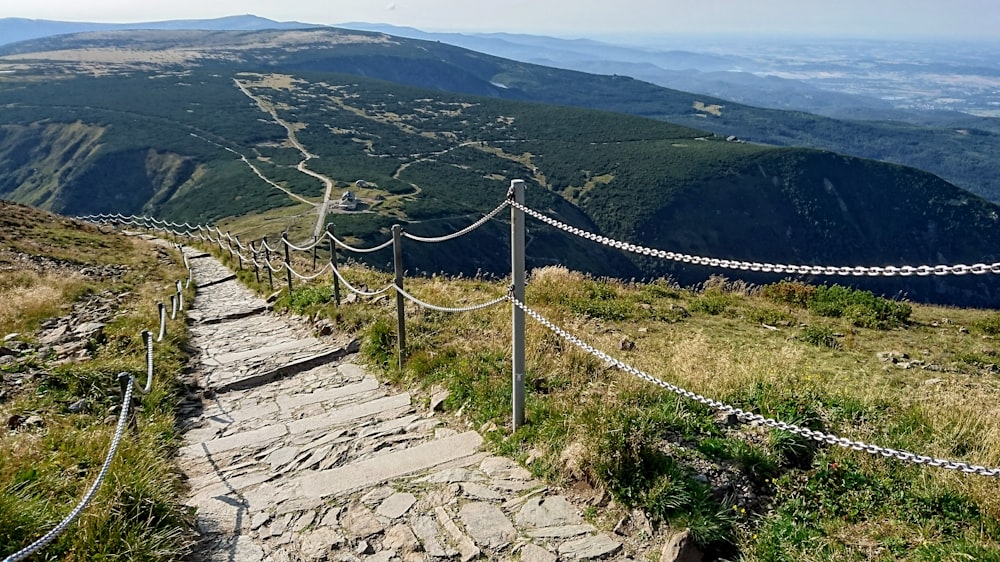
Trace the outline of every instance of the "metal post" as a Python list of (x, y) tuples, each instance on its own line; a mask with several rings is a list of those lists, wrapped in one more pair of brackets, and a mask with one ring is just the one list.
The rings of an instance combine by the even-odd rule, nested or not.
[(184, 310), (183, 289), (181, 282), (178, 280), (176, 283), (176, 287), (178, 303), (178, 310)]
[[(525, 395), (525, 320), (524, 311), (515, 304), (512, 304), (512, 344), (513, 348), (512, 373), (512, 423), (514, 432), (525, 424), (525, 409), (524, 405)], [(521, 209), (511, 206), (511, 268), (513, 297), (524, 304), (525, 278), (525, 233), (524, 214)], [(521, 180), (511, 180), (511, 195), (514, 202), (523, 205), (525, 182)]]
[(287, 239), (287, 231), (282, 233), (282, 242), (284, 246), (286, 276), (289, 293), (291, 293), (293, 289), (292, 275), (291, 271), (290, 256), (289, 243)]
[(336, 245), (334, 240), (335, 236), (334, 231), (334, 225), (331, 223), (327, 225), (327, 231), (330, 247), (330, 262), (332, 269), (334, 294), (336, 305), (340, 306), (341, 302), (340, 287), (340, 282), (337, 273), (338, 259)]
[(166, 322), (166, 316), (165, 305), (162, 303), (157, 303), (159, 315), (159, 331), (157, 341), (162, 341), (165, 334)]
[[(238, 258), (239, 268), (242, 272), (243, 268), (243, 264), (242, 255), (239, 249), (238, 238), (237, 236), (235, 240), (237, 243), (236, 257)], [(227, 237), (230, 241), (230, 243), (234, 240), (229, 237), (229, 231), (227, 231)]]
[(269, 289), (273, 291), (273, 281), (271, 265), (270, 251), (269, 247), (267, 243), (267, 237), (263, 235), (262, 242), (264, 246), (265, 256), (265, 260), (267, 264), (267, 273), (268, 277)]
[(249, 245), (252, 254), (252, 258), (254, 263), (254, 267), (255, 281), (258, 285), (260, 283), (259, 268), (257, 264), (258, 257), (259, 259), (258, 250), (254, 249), (252, 240)]
[(172, 310), (170, 318), (173, 320), (176, 318), (177, 308), (177, 300), (176, 295), (172, 295), (170, 296), (171, 302), (171, 306)]
[(317, 253), (318, 239), (316, 235), (313, 236), (312, 259), (312, 270), (315, 271), (317, 263)]
[[(398, 328), (397, 335), (398, 365), (401, 371), (404, 366), (404, 360), (406, 344), (405, 341), (405, 318), (404, 297), (397, 289), (396, 294), (397, 322)], [(402, 226), (397, 224), (392, 226), (395, 279), (394, 282), (397, 287), (403, 288), (403, 277), (402, 248), (401, 244), (402, 238)]]

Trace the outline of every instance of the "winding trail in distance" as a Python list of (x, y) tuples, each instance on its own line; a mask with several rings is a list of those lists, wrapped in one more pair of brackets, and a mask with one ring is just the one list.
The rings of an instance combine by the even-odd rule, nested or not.
[[(303, 158), (296, 167), (298, 171), (322, 182), (325, 188), (323, 200), (318, 209), (318, 215), (313, 234), (314, 238), (318, 239), (322, 232), (329, 207), (329, 203), (334, 185), (334, 181), (328, 177), (307, 168), (307, 162), (318, 157), (307, 150), (298, 140), (293, 126), (279, 117), (275, 108), (265, 100), (256, 96), (242, 83), (234, 77), (234, 82), (241, 92), (255, 102), (262, 111), (269, 114), (273, 121), (282, 126), (286, 130), (288, 142), (302, 154)], [(259, 171), (248, 162), (247, 163), (263, 178)], [(272, 181), (264, 179), (273, 185)], [(296, 195), (296, 199), (302, 199)]]

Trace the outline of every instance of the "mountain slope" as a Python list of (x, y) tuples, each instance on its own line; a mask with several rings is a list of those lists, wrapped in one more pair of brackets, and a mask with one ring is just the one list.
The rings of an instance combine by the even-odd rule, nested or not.
[[(329, 215), (338, 232), (364, 244), (384, 241), (393, 222), (420, 236), (459, 230), (503, 201), (510, 178), (527, 178), (529, 205), (582, 228), (668, 250), (742, 259), (838, 265), (999, 261), (1000, 231), (997, 207), (926, 172), (815, 151), (729, 142), (698, 130), (643, 117), (500, 99), (543, 90), (568, 99), (575, 74), (507, 62), (442, 45), (403, 50), (400, 40), (375, 34), (323, 30), (286, 32), (117, 32), (53, 38), (40, 43), (49, 53), (7, 57), (24, 66), (0, 87), (2, 195), (68, 213), (144, 212), (181, 221), (210, 223), (222, 219), (243, 238), (277, 233), (290, 226), (297, 239), (312, 234), (328, 178), (334, 200), (350, 188), (362, 199), (361, 212)], [(535, 223), (528, 243), (530, 266), (560, 263), (606, 276), (673, 275), (685, 282), (697, 281), (713, 271), (653, 262), (581, 241)], [(427, 271), (504, 273), (508, 267), (505, 226), (493, 222), (473, 236), (442, 248), (416, 248), (412, 267)], [(988, 304), (995, 301), (991, 278), (933, 280), (905, 286), (912, 298)], [(622, 77), (593, 77), (592, 96), (603, 94), (616, 105), (614, 84), (648, 90), (647, 110), (684, 105), (676, 96), (661, 100), (652, 93), (663, 91)], [(330, 71), (377, 72), (438, 85), (435, 92)], [(463, 84), (490, 97), (449, 94), (440, 90)], [(726, 115), (727, 109), (703, 105), (686, 113)], [(876, 290), (893, 294), (898, 286), (878, 279)], [(66, 61), (32, 68), (38, 56)]]

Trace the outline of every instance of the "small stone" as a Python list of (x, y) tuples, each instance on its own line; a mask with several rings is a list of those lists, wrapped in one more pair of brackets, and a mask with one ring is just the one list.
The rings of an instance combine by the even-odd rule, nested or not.
[(468, 503), (460, 510), (459, 515), (468, 532), (478, 545), (494, 549), (499, 549), (507, 545), (516, 538), (517, 534), (513, 526), (500, 509), (493, 505), (480, 502)]
[(36, 415), (33, 415), (23, 420), (23, 426), (29, 428), (44, 427), (44, 420), (40, 417)]
[(531, 543), (527, 543), (520, 550), (520, 558), (521, 562), (557, 562), (557, 556), (541, 547)]
[(622, 547), (622, 543), (613, 539), (607, 535), (601, 534), (571, 541), (561, 544), (558, 550), (560, 555), (567, 558), (576, 560), (587, 559), (598, 559), (607, 557), (616, 554)]
[(703, 558), (703, 554), (694, 543), (690, 530), (686, 529), (673, 535), (665, 544), (661, 552), (660, 562), (701, 562)]
[(339, 548), (345, 544), (346, 540), (344, 536), (338, 532), (332, 529), (324, 527), (319, 527), (303, 534), (299, 542), (300, 554), (304, 560), (313, 561), (320, 561), (327, 560), (330, 553), (334, 550)]
[(924, 384), (929, 386), (931, 385), (935, 385), (939, 384), (943, 382), (943, 379), (937, 378), (934, 378), (924, 381)]
[(355, 548), (355, 552), (360, 555), (369, 555), (374, 553), (374, 547), (366, 540), (360, 540)]
[(359, 503), (355, 503), (350, 505), (340, 520), (341, 526), (349, 533), (356, 537), (364, 539), (379, 533), (383, 531), (385, 527), (375, 516), (370, 510)]
[(386, 532), (382, 544), (384, 549), (389, 550), (394, 550), (401, 553), (407, 553), (419, 551), (421, 547), (419, 542), (408, 524), (402, 523), (394, 526)]
[(5, 343), (16, 339), (21, 335), (18, 333), (9, 333), (4, 336), (3, 341)]
[(497, 492), (487, 487), (480, 484), (469, 482), (460, 483), (461, 492), (470, 497), (477, 499), (491, 501), (499, 501), (503, 499), (503, 496)]
[(429, 407), (431, 411), (444, 411), (444, 403), (451, 394), (447, 390), (443, 390), (433, 394), (431, 398)]
[(490, 477), (496, 480), (516, 480), (527, 481), (532, 479), (531, 473), (510, 459), (502, 457), (488, 457), (481, 462), (480, 469)]
[(635, 349), (635, 342), (631, 340), (626, 336), (621, 339), (620, 344), (620, 349), (623, 351), (631, 351)]
[(536, 528), (563, 525), (571, 525), (583, 523), (582, 517), (577, 513), (576, 509), (564, 496), (543, 496), (529, 499), (522, 507), (515, 518), (515, 523), (521, 527)]
[(258, 512), (253, 515), (251, 519), (251, 524), (250, 526), (252, 530), (257, 530), (267, 522), (270, 520), (270, 514), (266, 512)]
[(416, 497), (412, 494), (408, 493), (397, 493), (386, 498), (376, 510), (377, 513), (389, 519), (395, 519), (404, 515), (413, 505), (416, 501)]
[(85, 407), (87, 403), (86, 399), (79, 399), (68, 406), (68, 410), (72, 413), (78, 413), (82, 411)]

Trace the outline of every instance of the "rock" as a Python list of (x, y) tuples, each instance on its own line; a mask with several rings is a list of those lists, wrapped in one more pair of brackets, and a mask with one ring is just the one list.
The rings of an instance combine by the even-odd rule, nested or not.
[(16, 356), (18, 353), (15, 351), (4, 346), (0, 346), (0, 356)]
[(9, 333), (4, 336), (3, 341), (5, 343), (16, 339), (21, 335), (18, 333)]
[(626, 336), (621, 339), (620, 344), (620, 349), (623, 351), (631, 351), (635, 349), (635, 342), (631, 340)]
[(359, 541), (355, 549), (355, 552), (360, 555), (369, 555), (374, 553), (374, 548), (367, 540)]
[(315, 325), (317, 334), (320, 336), (330, 336), (335, 332), (335, 328), (333, 324), (329, 320), (323, 319), (315, 323)]
[(660, 562), (701, 562), (703, 558), (703, 554), (695, 544), (689, 530), (686, 529), (672, 535), (665, 544), (661, 552)]
[(412, 494), (408, 493), (397, 493), (386, 498), (376, 510), (377, 514), (381, 515), (389, 519), (395, 519), (403, 516), (413, 505), (416, 501), (416, 497)]
[(279, 298), (283, 291), (283, 289), (278, 289), (280, 290), (276, 291), (270, 295), (265, 299), (267, 303), (273, 303)]
[(299, 547), (301, 556), (304, 560), (315, 561), (322, 561), (327, 560), (329, 555), (333, 550), (341, 547), (346, 541), (344, 536), (338, 532), (328, 527), (319, 527), (304, 533), (299, 540)]
[(405, 522), (394, 526), (386, 532), (382, 544), (384, 549), (389, 550), (393, 550), (403, 554), (420, 551), (420, 544), (410, 527)]
[(477, 545), (495, 549), (503, 548), (515, 539), (517, 534), (512, 524), (497, 506), (481, 502), (472, 502), (463, 506), (459, 513), (460, 518)]
[(31, 428), (42, 427), (45, 425), (43, 419), (37, 415), (33, 415), (23, 420), (22, 425), (27, 428)]
[(438, 526), (430, 516), (421, 516), (413, 519), (412, 524), (412, 529), (421, 542), (426, 553), (433, 558), (450, 558), (455, 556), (459, 553), (443, 545), (440, 536), (439, 538)]
[(557, 556), (541, 547), (534, 544), (528, 543), (523, 546), (520, 550), (520, 558), (521, 562), (557, 562)]
[(429, 405), (431, 411), (444, 411), (444, 403), (446, 399), (451, 395), (447, 390), (443, 390), (433, 394), (430, 400), (430, 407)]
[(79, 413), (85, 408), (87, 403), (86, 399), (79, 399), (68, 406), (68, 410), (72, 413)]
[(358, 298), (357, 294), (352, 292), (347, 295), (342, 301), (343, 303), (348, 304), (354, 303), (357, 302)]
[(370, 510), (359, 503), (352, 503), (340, 519), (340, 524), (348, 533), (357, 538), (364, 539), (379, 533), (385, 529), (384, 525), (380, 522)]
[(563, 557), (576, 560), (582, 560), (599, 559), (611, 556), (617, 553), (622, 547), (622, 543), (613, 539), (607, 535), (601, 534), (566, 542), (559, 546), (558, 553)]
[(943, 379), (937, 378), (934, 378), (924, 381), (924, 385), (935, 385), (939, 384), (943, 382)]
[(519, 527), (537, 528), (564, 525), (573, 525), (582, 523), (583, 519), (577, 512), (576, 508), (563, 496), (542, 496), (529, 499), (522, 507), (514, 519)]
[(531, 473), (512, 460), (504, 457), (488, 457), (481, 462), (480, 469), (490, 477), (496, 480), (516, 480), (527, 481), (532, 479)]

